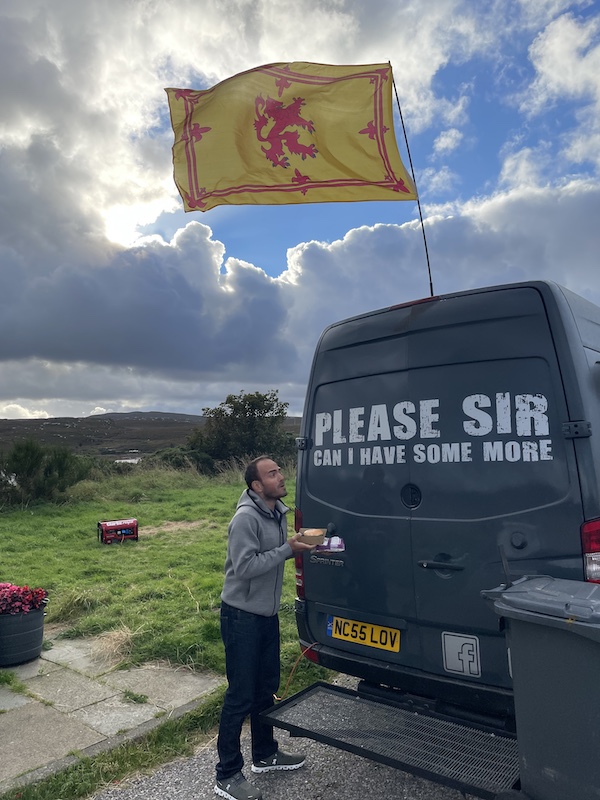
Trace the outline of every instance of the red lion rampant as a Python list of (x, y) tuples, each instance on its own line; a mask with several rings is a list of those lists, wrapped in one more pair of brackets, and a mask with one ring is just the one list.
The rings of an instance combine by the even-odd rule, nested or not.
[(267, 159), (275, 166), (290, 167), (289, 158), (284, 152), (284, 146), (290, 155), (300, 155), (303, 160), (308, 156), (315, 158), (318, 152), (314, 144), (306, 145), (301, 144), (299, 140), (300, 133), (296, 130), (285, 130), (289, 128), (302, 128), (313, 134), (315, 129), (312, 120), (305, 120), (301, 115), (301, 109), (305, 102), (303, 98), (294, 98), (293, 102), (286, 106), (282, 102), (269, 97), (265, 100), (260, 96), (255, 99), (256, 120), (253, 122), (258, 140), (265, 143), (261, 148)]

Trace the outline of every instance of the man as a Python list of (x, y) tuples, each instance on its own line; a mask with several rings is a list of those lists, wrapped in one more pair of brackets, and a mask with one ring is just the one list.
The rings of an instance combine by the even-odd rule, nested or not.
[(248, 463), (245, 475), (247, 490), (243, 492), (229, 526), (229, 531), (224, 584), (221, 596), (221, 634), (224, 641), (228, 684), (221, 715), (217, 747), (219, 760), (216, 767), (215, 793), (229, 800), (261, 800), (263, 794), (245, 779), (240, 744), (241, 729), (245, 718), (250, 715), (252, 759), (252, 772), (259, 773), (277, 770), (295, 770), (304, 764), (305, 756), (285, 753), (279, 749), (273, 734), (273, 728), (259, 719), (259, 713), (273, 705), (280, 678), (280, 646), (278, 613), (282, 589), (285, 560), (298, 553), (315, 547), (299, 541), (299, 533), (288, 539), (285, 514), (290, 510), (280, 501), (287, 493), (281, 468), (269, 457), (262, 456)]

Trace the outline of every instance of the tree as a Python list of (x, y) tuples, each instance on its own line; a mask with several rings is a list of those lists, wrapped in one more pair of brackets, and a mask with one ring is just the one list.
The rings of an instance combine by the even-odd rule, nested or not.
[(230, 394), (221, 404), (214, 408), (203, 408), (203, 414), (206, 418), (206, 422), (202, 429), (196, 429), (188, 439), (188, 446), (193, 450), (206, 453), (215, 460), (223, 460), (268, 454), (278, 458), (290, 457), (295, 451), (293, 436), (282, 428), (287, 416), (288, 403), (280, 401), (277, 390), (271, 390), (264, 394), (259, 392), (249, 393), (241, 391), (239, 395)]

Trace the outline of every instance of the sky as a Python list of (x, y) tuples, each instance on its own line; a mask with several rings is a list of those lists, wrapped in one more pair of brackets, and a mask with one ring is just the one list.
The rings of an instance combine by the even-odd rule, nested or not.
[[(600, 305), (600, 3), (579, 0), (243, 0), (0, 0), (0, 418), (82, 417), (105, 412), (158, 411), (199, 414), (232, 393), (277, 390), (292, 414), (301, 414), (314, 346), (326, 325), (360, 313), (425, 297), (431, 292), (416, 202), (325, 203), (279, 206), (227, 206), (185, 213), (171, 173), (173, 143), (165, 87), (204, 89), (242, 71), (273, 62), (309, 61), (330, 64), (392, 63), (420, 199), (435, 294), (532, 279), (551, 279)], [(404, 164), (410, 167), (397, 112), (396, 135)]]

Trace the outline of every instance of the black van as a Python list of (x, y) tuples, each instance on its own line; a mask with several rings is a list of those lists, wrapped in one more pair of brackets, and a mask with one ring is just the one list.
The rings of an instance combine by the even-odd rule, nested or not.
[[(325, 667), (362, 679), (361, 694), (459, 723), (474, 721), (484, 729), (514, 731), (509, 654), (494, 611), (480, 593), (518, 576), (539, 574), (600, 582), (600, 308), (551, 282), (536, 281), (461, 292), (390, 307), (331, 325), (322, 335), (313, 361), (300, 436), (296, 500), (296, 528), (326, 529), (326, 541), (310, 554), (298, 557), (296, 616), (300, 640), (308, 658)], [(463, 786), (469, 782), (451, 779), (450, 785)]]

